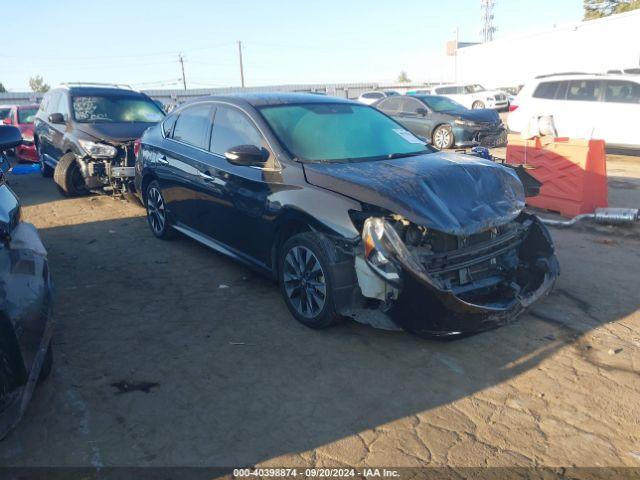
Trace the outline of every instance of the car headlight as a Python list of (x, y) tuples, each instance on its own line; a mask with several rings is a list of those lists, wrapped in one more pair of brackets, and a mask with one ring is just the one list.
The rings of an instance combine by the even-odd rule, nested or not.
[(79, 140), (80, 145), (87, 154), (93, 157), (114, 158), (117, 154), (117, 149), (110, 145), (99, 143), (94, 142), (86, 140)]
[(454, 122), (455, 124), (463, 126), (474, 126), (476, 125), (475, 122), (461, 119), (455, 119)]
[(495, 101), (495, 97), (486, 97), (486, 100), (489, 101)]

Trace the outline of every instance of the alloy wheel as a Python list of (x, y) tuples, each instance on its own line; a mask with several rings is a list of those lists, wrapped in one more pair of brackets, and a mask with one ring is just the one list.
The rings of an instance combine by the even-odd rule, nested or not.
[(450, 141), (450, 137), (451, 133), (446, 128), (440, 128), (435, 134), (434, 142), (436, 147), (441, 150), (445, 148), (449, 145)]
[(312, 318), (318, 315), (323, 309), (326, 301), (327, 287), (325, 276), (321, 264), (313, 252), (304, 246), (295, 246), (287, 253), (284, 263), (283, 279), (285, 290), (291, 304), (299, 314), (307, 318)]
[(157, 188), (154, 187), (149, 189), (147, 197), (147, 208), (149, 221), (152, 229), (157, 235), (161, 235), (164, 229), (166, 221), (166, 214), (164, 200), (160, 192)]

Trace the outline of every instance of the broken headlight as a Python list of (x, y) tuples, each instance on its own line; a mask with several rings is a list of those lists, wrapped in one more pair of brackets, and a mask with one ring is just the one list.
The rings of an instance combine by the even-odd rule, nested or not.
[(383, 278), (391, 283), (398, 284), (401, 278), (400, 275), (401, 269), (398, 259), (402, 259), (403, 263), (407, 263), (418, 270), (422, 269), (421, 265), (417, 262), (409, 252), (396, 231), (384, 218), (368, 217), (364, 223), (362, 233), (362, 237), (364, 245), (364, 254), (367, 264), (378, 274)]
[(101, 143), (98, 143), (86, 140), (79, 140), (80, 145), (87, 154), (93, 157), (100, 158), (114, 158), (117, 154), (117, 149), (113, 146)]

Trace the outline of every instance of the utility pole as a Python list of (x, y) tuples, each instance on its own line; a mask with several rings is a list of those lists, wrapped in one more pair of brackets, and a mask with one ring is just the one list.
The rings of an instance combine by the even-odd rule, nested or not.
[(179, 55), (179, 61), (181, 65), (182, 77), (184, 91), (185, 90), (187, 89), (186, 84), (185, 72), (184, 67), (184, 59), (181, 53)]
[(243, 67), (242, 46), (242, 42), (238, 40), (239, 65), (240, 67), (241, 87), (243, 88), (245, 87), (244, 74)]
[(481, 31), (482, 39), (485, 43), (493, 40), (493, 36), (496, 30), (496, 28), (493, 23), (494, 18), (493, 11), (495, 4), (495, 0), (481, 0), (482, 22), (483, 25)]

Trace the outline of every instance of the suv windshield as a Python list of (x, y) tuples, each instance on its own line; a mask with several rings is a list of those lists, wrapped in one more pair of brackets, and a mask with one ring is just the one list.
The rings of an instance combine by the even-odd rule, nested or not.
[(468, 85), (466, 88), (467, 92), (470, 93), (476, 93), (481, 92), (486, 90), (483, 86), (478, 84), (473, 84), (475, 85)]
[(32, 107), (30, 108), (22, 108), (18, 109), (18, 124), (34, 124), (34, 119), (38, 111), (38, 107)]
[(285, 146), (297, 159), (310, 161), (343, 162), (385, 159), (433, 152), (431, 148), (427, 147), (424, 142), (386, 116), (375, 109), (364, 105), (314, 103), (312, 104), (285, 105), (261, 107), (260, 111), (274, 132)]
[(132, 123), (158, 123), (165, 115), (154, 102), (143, 97), (123, 96), (110, 96), (73, 96), (73, 114), (76, 121), (84, 123), (105, 122)]
[(442, 96), (418, 96), (430, 109), (436, 112), (441, 112), (462, 110), (466, 110), (466, 108), (460, 104), (446, 97)]

